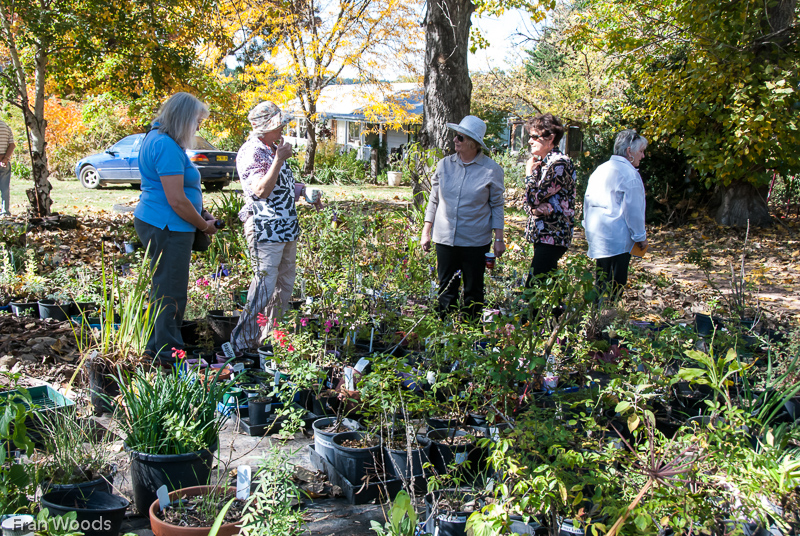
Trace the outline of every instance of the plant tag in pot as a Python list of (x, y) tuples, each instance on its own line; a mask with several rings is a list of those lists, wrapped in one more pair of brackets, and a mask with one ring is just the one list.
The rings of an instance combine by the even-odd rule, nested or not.
[(236, 374), (243, 372), (245, 367), (244, 364), (245, 363), (237, 363), (233, 365), (233, 369), (234, 373), (238, 373)]
[(459, 465), (463, 463), (467, 460), (468, 453), (466, 451), (464, 452), (459, 452), (455, 453), (455, 462), (458, 466)]
[(159, 508), (163, 511), (166, 507), (170, 505), (169, 495), (167, 489), (166, 485), (162, 485), (157, 491), (157, 496), (159, 503)]
[(277, 367), (276, 368), (274, 374), (274, 386), (276, 386), (276, 387), (280, 385), (280, 378), (281, 374)]
[(358, 373), (363, 374), (365, 369), (369, 364), (369, 360), (365, 358), (361, 358), (357, 363), (354, 368)]
[(223, 352), (227, 358), (235, 358), (236, 356), (235, 352), (230, 342), (226, 342), (222, 344), (222, 348)]
[(237, 467), (237, 490), (236, 495), (237, 499), (244, 500), (249, 498), (251, 487), (251, 467), (248, 465), (242, 465)]
[(353, 367), (346, 367), (344, 370), (345, 388), (349, 391), (355, 390), (353, 376)]

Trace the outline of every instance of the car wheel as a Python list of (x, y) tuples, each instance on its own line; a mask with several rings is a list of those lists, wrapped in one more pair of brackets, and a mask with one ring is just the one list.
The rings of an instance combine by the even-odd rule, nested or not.
[(206, 191), (211, 192), (221, 191), (227, 184), (227, 183), (220, 181), (218, 182), (208, 182), (204, 183), (204, 187)]
[(87, 165), (81, 169), (80, 176), (80, 181), (82, 185), (86, 188), (91, 189), (97, 189), (100, 185), (100, 178), (98, 173), (96, 169), (91, 165)]

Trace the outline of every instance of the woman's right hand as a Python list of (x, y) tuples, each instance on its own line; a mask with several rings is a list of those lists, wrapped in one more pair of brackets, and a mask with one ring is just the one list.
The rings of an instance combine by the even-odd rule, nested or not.
[(213, 236), (218, 230), (215, 224), (217, 220), (213, 218), (212, 219), (206, 220), (207, 224), (207, 228), (203, 230), (204, 233), (209, 236)]
[(420, 243), (422, 248), (426, 253), (431, 251), (431, 244), (432, 240), (431, 235), (432, 234), (423, 232)]
[(535, 155), (531, 155), (531, 157), (527, 160), (526, 165), (526, 176), (532, 175), (534, 170), (541, 166), (542, 160)]

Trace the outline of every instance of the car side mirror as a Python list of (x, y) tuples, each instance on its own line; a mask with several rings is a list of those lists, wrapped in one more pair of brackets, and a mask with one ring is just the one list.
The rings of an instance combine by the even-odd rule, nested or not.
[(107, 149), (105, 152), (113, 156), (115, 156), (119, 153), (118, 152), (111, 149)]

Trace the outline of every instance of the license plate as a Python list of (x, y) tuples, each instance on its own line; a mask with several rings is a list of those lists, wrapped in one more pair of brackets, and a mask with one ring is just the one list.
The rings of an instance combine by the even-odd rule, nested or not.
[(218, 162), (223, 161), (228, 161), (228, 156), (226, 155), (221, 155), (216, 157)]

